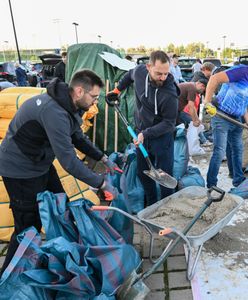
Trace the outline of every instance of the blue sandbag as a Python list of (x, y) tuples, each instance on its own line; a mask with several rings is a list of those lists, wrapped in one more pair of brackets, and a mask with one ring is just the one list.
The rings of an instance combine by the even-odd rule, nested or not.
[(244, 180), (238, 187), (232, 188), (230, 189), (229, 193), (237, 195), (243, 198), (244, 199), (248, 199), (248, 178)]
[(191, 186), (198, 186), (205, 187), (205, 181), (203, 177), (202, 177), (199, 169), (195, 167), (189, 166), (186, 173), (183, 177), (178, 180), (178, 190)]

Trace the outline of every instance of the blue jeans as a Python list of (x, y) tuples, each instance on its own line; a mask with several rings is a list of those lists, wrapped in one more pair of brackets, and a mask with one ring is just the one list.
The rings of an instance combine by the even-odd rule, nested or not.
[[(172, 176), (173, 171), (174, 157), (174, 133), (167, 133), (157, 138), (153, 139), (146, 138), (144, 142), (144, 146), (148, 152), (151, 161), (155, 168), (159, 168)], [(143, 186), (145, 192), (146, 202), (147, 206), (151, 205), (158, 201), (158, 196), (157, 191), (156, 182), (142, 172), (148, 169), (148, 165), (139, 148), (137, 148), (137, 174)], [(174, 192), (174, 189), (170, 189), (160, 186), (160, 200), (170, 195)]]
[(207, 187), (216, 186), (217, 184), (217, 178), (220, 166), (224, 157), (226, 153), (227, 143), (228, 142), (231, 152), (230, 159), (231, 159), (233, 175), (233, 180), (232, 182), (234, 186), (238, 186), (245, 178), (242, 169), (243, 144), (242, 139), (242, 127), (241, 127), (221, 118), (221, 117), (216, 116), (211, 119), (211, 124), (213, 132), (213, 140), (214, 146), (213, 153), (211, 158), (207, 175)]
[[(192, 121), (192, 117), (190, 116), (191, 115), (183, 111), (182, 110), (179, 114), (179, 118), (181, 122), (182, 122), (186, 125), (190, 125), (188, 124)], [(201, 133), (200, 131), (199, 135), (199, 139), (201, 144), (207, 143), (206, 142), (207, 140), (202, 131)]]

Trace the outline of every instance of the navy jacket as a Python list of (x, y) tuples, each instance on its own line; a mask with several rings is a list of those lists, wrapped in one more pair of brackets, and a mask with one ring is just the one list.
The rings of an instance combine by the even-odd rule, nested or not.
[(148, 72), (145, 65), (140, 65), (126, 73), (120, 81), (117, 87), (120, 91), (125, 89), (134, 82), (134, 84), (136, 99), (135, 122), (136, 128), (138, 132), (142, 132), (145, 138), (156, 138), (168, 132), (174, 132), (178, 109), (178, 98), (180, 91), (175, 82), (173, 76), (169, 73), (167, 78), (162, 86), (157, 88), (150, 80)]
[(55, 78), (51, 82), (47, 87), (47, 93), (33, 97), (25, 102), (18, 110), (10, 125), (6, 135), (0, 147), (0, 175), (12, 178), (31, 178), (40, 176), (47, 173), (56, 156), (62, 166), (68, 173), (77, 178), (94, 187), (99, 187), (103, 181), (103, 177), (88, 169), (82, 161), (78, 159), (74, 147), (94, 159), (99, 161), (104, 154), (94, 146), (87, 136), (83, 134), (80, 126), (82, 123), (81, 112), (76, 110), (69, 93), (68, 85)]

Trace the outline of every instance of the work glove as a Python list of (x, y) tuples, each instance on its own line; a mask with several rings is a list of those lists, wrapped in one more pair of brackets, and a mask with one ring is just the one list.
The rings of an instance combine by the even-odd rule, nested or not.
[(115, 199), (118, 195), (118, 190), (111, 184), (107, 178), (107, 176), (105, 176), (104, 179), (104, 181), (101, 187), (98, 189), (97, 194), (100, 199), (100, 200), (111, 201)]
[(120, 101), (119, 96), (120, 92), (116, 87), (115, 89), (109, 92), (106, 96), (106, 102), (107, 102), (109, 106), (119, 105)]
[(120, 173), (124, 173), (123, 172), (117, 165), (117, 164), (108, 159), (107, 155), (104, 155), (101, 160), (106, 167), (107, 169), (107, 171), (109, 171), (111, 175), (114, 175), (116, 171)]
[(204, 107), (205, 107), (206, 111), (211, 117), (215, 116), (217, 112), (217, 108), (213, 105), (210, 103), (206, 103)]

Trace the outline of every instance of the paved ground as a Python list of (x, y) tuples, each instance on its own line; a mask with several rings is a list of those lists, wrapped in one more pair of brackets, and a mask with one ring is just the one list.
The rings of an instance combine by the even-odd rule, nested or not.
[[(189, 300), (193, 300), (192, 295), (190, 283), (186, 278), (186, 265), (184, 252), (182, 244), (179, 244), (175, 250), (171, 254), (164, 264), (159, 267), (157, 271), (150, 276), (145, 282), (151, 291), (146, 298), (146, 300)], [(134, 237), (134, 245), (139, 251), (144, 260), (142, 265), (144, 271), (151, 267), (151, 264), (149, 260), (149, 242), (150, 240), (148, 235), (143, 228), (135, 224)], [(154, 256), (158, 257), (166, 247), (168, 240), (163, 237), (161, 238), (159, 237), (155, 239), (154, 248)]]

